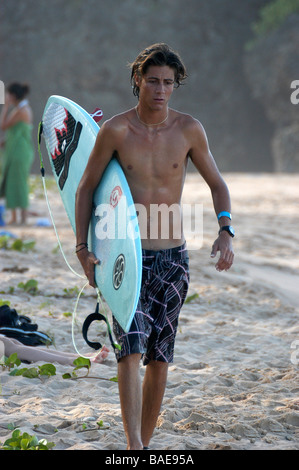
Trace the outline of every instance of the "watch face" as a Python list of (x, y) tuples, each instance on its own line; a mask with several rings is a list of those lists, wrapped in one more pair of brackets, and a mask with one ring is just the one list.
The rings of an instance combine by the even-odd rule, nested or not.
[(219, 233), (219, 235), (221, 231), (227, 231), (231, 237), (234, 237), (235, 236), (235, 232), (232, 226), (225, 226), (220, 229)]

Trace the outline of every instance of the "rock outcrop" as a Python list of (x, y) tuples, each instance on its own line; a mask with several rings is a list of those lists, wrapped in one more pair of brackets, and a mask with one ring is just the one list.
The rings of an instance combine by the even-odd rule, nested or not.
[(271, 145), (275, 171), (282, 172), (299, 172), (299, 93), (295, 92), (299, 85), (299, 14), (294, 14), (289, 16), (279, 28), (258, 40), (252, 49), (245, 54), (244, 65), (247, 79), (249, 83), (253, 97), (261, 103), (269, 120), (273, 125), (274, 130)]
[[(1, 79), (7, 84), (12, 81), (28, 82), (31, 86), (30, 98), (34, 111), (36, 128), (49, 95), (58, 94), (69, 97), (91, 112), (96, 107), (102, 107), (106, 119), (136, 104), (136, 100), (130, 89), (128, 63), (133, 61), (142, 48), (155, 42), (167, 42), (182, 55), (189, 74), (186, 85), (175, 91), (171, 104), (175, 108), (191, 114), (202, 122), (207, 132), (212, 152), (221, 171), (269, 171), (294, 168), (296, 159), (289, 157), (287, 166), (280, 166), (285, 154), (290, 155), (297, 145), (296, 122), (293, 118), (285, 121), (283, 126), (277, 126), (282, 114), (298, 114), (297, 107), (289, 105), (290, 81), (297, 78), (296, 63), (291, 71), (290, 58), (295, 45), (289, 44), (292, 34), (298, 45), (298, 35), (290, 23), (274, 34), (274, 38), (267, 38), (250, 53), (245, 55), (245, 45), (252, 37), (251, 23), (257, 20), (260, 8), (266, 4), (267, 0), (225, 0), (149, 0), (145, 1), (133, 0), (52, 0), (48, 2), (10, 0), (3, 3), (0, 13), (1, 17), (0, 40)], [(286, 101), (285, 106), (279, 104), (284, 95)], [(285, 78), (279, 78), (286, 65)], [(272, 82), (267, 84), (267, 74)], [(38, 171), (38, 160), (34, 168)], [(275, 98), (276, 106), (271, 103)]]

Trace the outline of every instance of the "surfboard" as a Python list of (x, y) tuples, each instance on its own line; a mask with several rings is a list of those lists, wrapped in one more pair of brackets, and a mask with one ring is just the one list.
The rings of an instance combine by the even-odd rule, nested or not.
[[(130, 327), (138, 302), (141, 284), (142, 268), (142, 255), (140, 234), (137, 215), (131, 193), (124, 172), (116, 159), (112, 158), (105, 171), (98, 186), (93, 194), (93, 204), (88, 236), (88, 247), (102, 263), (95, 266), (95, 281), (98, 288), (120, 326), (127, 332)], [(52, 170), (68, 217), (74, 232), (76, 234), (75, 213), (75, 197), (77, 188), (83, 174), (99, 130), (99, 126), (92, 117), (81, 106), (69, 99), (61, 96), (53, 95), (47, 100), (42, 119), (42, 130)], [(94, 115), (99, 116), (102, 111), (97, 111)]]

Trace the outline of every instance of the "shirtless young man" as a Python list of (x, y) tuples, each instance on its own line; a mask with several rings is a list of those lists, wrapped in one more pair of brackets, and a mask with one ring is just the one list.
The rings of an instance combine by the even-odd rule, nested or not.
[[(210, 188), (220, 228), (218, 236), (212, 247), (212, 258), (220, 251), (220, 256), (216, 264), (217, 271), (229, 270), (233, 262), (232, 235), (230, 231), (230, 198), (228, 189), (218, 170), (210, 151), (205, 132), (201, 124), (192, 117), (169, 108), (168, 104), (174, 88), (179, 85), (186, 76), (185, 68), (177, 54), (164, 44), (155, 44), (142, 51), (132, 65), (132, 81), (134, 94), (138, 96), (138, 103), (136, 107), (114, 117), (103, 124), (100, 130), (86, 169), (77, 191), (76, 208), (78, 256), (91, 285), (94, 286), (94, 265), (100, 261), (85, 246), (91, 211), (93, 193), (110, 159), (115, 156), (123, 168), (132, 193), (135, 204), (142, 205), (147, 211), (149, 225), (151, 205), (180, 205), (188, 158), (190, 158)], [(121, 353), (117, 353), (119, 390), (123, 421), (127, 440), (127, 449), (142, 449), (148, 446), (157, 421), (166, 385), (168, 365), (173, 360), (173, 349), (179, 312), (186, 296), (188, 284), (188, 256), (183, 233), (179, 239), (174, 237), (170, 226), (168, 239), (164, 237), (158, 226), (158, 237), (143, 236), (142, 242), (143, 254), (143, 282), (140, 299), (129, 335), (124, 333), (118, 324), (114, 324), (114, 331), (122, 348)], [(139, 373), (139, 364), (142, 356), (147, 366), (142, 386)]]

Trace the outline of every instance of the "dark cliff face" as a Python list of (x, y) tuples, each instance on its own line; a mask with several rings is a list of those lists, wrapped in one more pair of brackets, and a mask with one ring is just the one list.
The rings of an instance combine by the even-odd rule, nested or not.
[(244, 67), (245, 44), (252, 36), (251, 23), (257, 19), (259, 10), (266, 0), (156, 0), (141, 1), (137, 0), (53, 0), (45, 2), (11, 0), (2, 5), (0, 41), (1, 79), (6, 83), (13, 81), (27, 81), (31, 86), (30, 99), (34, 110), (36, 127), (49, 95), (58, 94), (69, 97), (91, 112), (96, 107), (102, 107), (106, 119), (136, 104), (136, 100), (130, 87), (128, 63), (134, 60), (139, 51), (146, 46), (155, 42), (166, 42), (179, 52), (187, 68), (189, 76), (185, 85), (175, 90), (171, 105), (178, 110), (189, 113), (201, 121), (207, 132), (211, 149), (221, 171), (272, 171), (274, 167), (273, 147), (272, 142), (276, 128), (263, 101), (253, 93), (255, 77), (251, 73), (249, 61)]
[(294, 172), (299, 172), (299, 14), (291, 14), (279, 28), (260, 39), (250, 51), (244, 55), (244, 66), (252, 94), (262, 105), (269, 120), (273, 125), (273, 137), (271, 141), (271, 148), (275, 171)]

